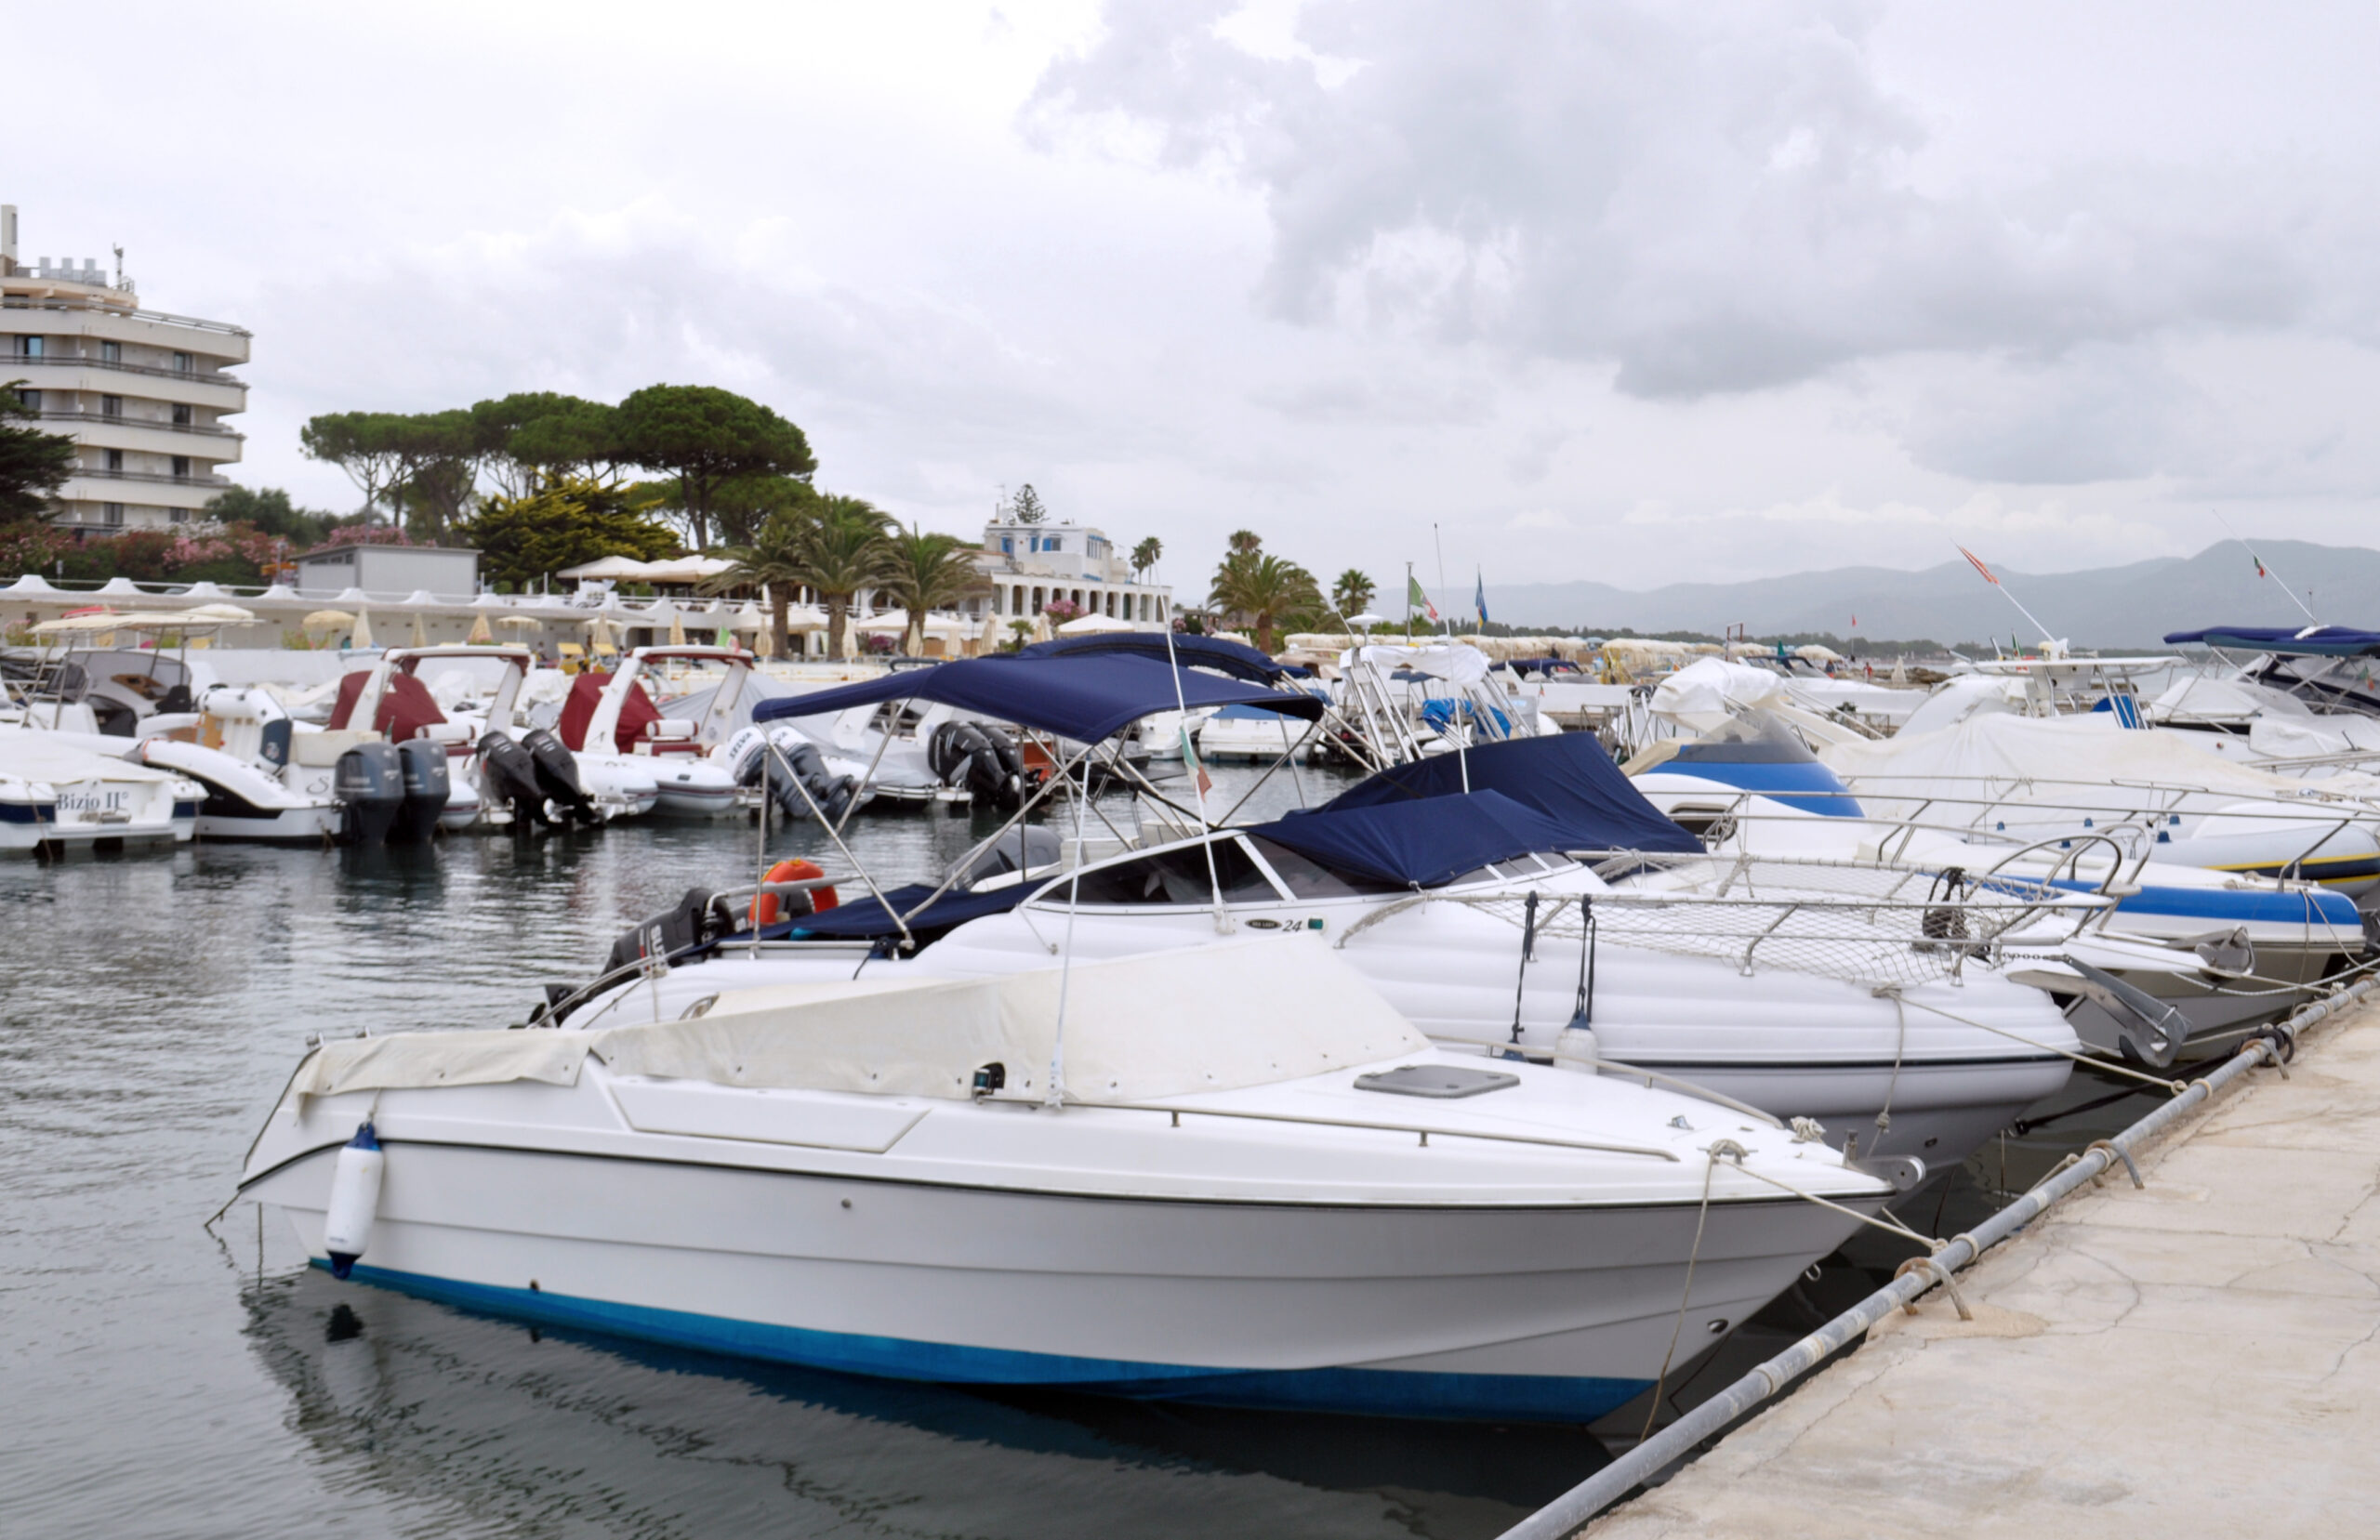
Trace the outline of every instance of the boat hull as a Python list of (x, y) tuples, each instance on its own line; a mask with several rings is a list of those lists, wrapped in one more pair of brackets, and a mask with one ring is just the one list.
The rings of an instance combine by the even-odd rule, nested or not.
[[(1667, 1353), (1697, 1225), (1697, 1205), (1482, 1208), (1189, 1201), (1033, 1193), (697, 1163), (391, 1141), (378, 1219), (355, 1279), (486, 1310), (745, 1357), (904, 1379), (1057, 1389), (1222, 1404), (1438, 1417), (1583, 1421), (1640, 1394)], [(1849, 1223), (1828, 1211), (1786, 1199), (1715, 1204), (1703, 1229), (1680, 1362), (1776, 1295)], [(335, 1150), (320, 1149), (251, 1183), (249, 1195), (285, 1210), (299, 1242), (318, 1262)]]

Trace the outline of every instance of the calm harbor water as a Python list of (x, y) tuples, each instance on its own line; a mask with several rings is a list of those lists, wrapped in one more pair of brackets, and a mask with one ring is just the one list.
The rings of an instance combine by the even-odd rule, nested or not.
[[(1601, 1464), (1605, 1447), (1582, 1429), (1430, 1425), (1180, 1409), (1053, 1396), (996, 1396), (788, 1371), (527, 1327), (329, 1280), (245, 1204), (205, 1231), (310, 1033), (501, 1024), (524, 1015), (540, 981), (583, 978), (620, 931), (694, 888), (749, 877), (754, 830), (734, 820), (709, 826), (649, 823), (528, 838), (464, 836), (418, 852), (329, 852), (211, 845), (164, 855), (0, 867), (0, 1534), (33, 1536), (507, 1536), (1263, 1534), (1490, 1535)], [(1687, 1387), (1712, 1386), (1857, 1296), (1898, 1257), (1888, 1248), (1833, 1259)], [(882, 878), (923, 876), (968, 846), (969, 820), (914, 816), (854, 820), (853, 847)], [(2138, 1114), (2122, 1106), (2016, 1145), (2009, 1180), (2019, 1186), (2061, 1150)], [(1951, 1226), (1990, 1200), (1964, 1177), (1941, 1215)], [(1262, 789), (1254, 809), (1296, 805), (1285, 777)], [(815, 853), (815, 831), (794, 830), (774, 853)], [(1252, 777), (1223, 772), (1224, 796)]]

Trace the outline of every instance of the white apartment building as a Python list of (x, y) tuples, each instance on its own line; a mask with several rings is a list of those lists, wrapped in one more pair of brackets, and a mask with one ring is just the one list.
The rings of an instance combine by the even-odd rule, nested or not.
[(243, 438), (223, 421), (245, 408), (246, 385), (222, 370), (249, 360), (250, 333), (235, 325), (140, 309), (132, 283), (122, 274), (120, 247), (112, 276), (93, 258), (20, 261), (15, 205), (0, 205), (0, 386), (12, 381), (44, 429), (69, 437), (78, 445), (80, 464), (61, 490), (60, 526), (99, 533), (183, 524), (231, 483), (215, 473), (218, 466), (239, 461)]
[(1170, 623), (1170, 588), (1139, 581), (1128, 559), (1101, 530), (1061, 522), (1023, 523), (996, 520), (987, 524), (976, 565), (992, 585), (990, 595), (968, 600), (967, 612), (980, 617), (988, 612), (1007, 619), (1029, 619), (1063, 599), (1084, 614), (1095, 613), (1154, 627)]

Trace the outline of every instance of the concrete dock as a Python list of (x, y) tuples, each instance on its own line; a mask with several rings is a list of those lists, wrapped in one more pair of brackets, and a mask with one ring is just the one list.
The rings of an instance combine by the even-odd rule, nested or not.
[(1599, 1540), (1895, 1533), (1944, 1537), (2336, 1535), (2380, 1533), (2380, 1007), (2363, 1006), (2308, 1035), (2287, 1080), (2263, 1069), (2149, 1151), (2137, 1191), (2119, 1168), (2100, 1188), (2077, 1193), (1959, 1276), (1976, 1320), (1964, 1323), (1940, 1289), (1926, 1295), (1918, 1316), (1895, 1313), (1853, 1351), (1749, 1421), (1666, 1483), (1609, 1512), (1580, 1533)]

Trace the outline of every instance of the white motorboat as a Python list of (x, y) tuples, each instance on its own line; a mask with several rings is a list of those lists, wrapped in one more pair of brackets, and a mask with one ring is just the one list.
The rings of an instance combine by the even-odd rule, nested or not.
[[(1770, 714), (1756, 709), (1698, 739), (1667, 741), (1632, 762), (1633, 783), (1653, 805), (1722, 850), (1795, 859), (1886, 861), (1988, 883), (2004, 875), (2069, 890), (2106, 893), (2112, 906), (2077, 931), (2042, 938), (2012, 933), (2006, 945), (2030, 953), (2016, 975), (2053, 990), (2093, 1047), (2118, 1052), (2136, 1013), (2108, 1001), (2085, 970), (2096, 968), (2183, 1013), (2195, 1053), (2224, 1047), (2302, 997), (2300, 991), (2364, 955), (2363, 916), (2346, 894), (2292, 877), (2222, 871), (2161, 858), (2174, 848), (2170, 810), (2109, 818), (2105, 803), (2129, 796), (2168, 805), (2173, 798), (2153, 784), (2099, 786), (2088, 807), (2055, 809), (2022, 800), (2012, 811), (1994, 798), (1960, 796), (1950, 786), (1913, 809), (1903, 806), (1908, 784), (1887, 781), (1884, 799), (1860, 796)], [(2057, 794), (2036, 783), (2020, 788), (2044, 799)], [(2065, 822), (2043, 824), (2058, 809)]]
[[(583, 757), (609, 753), (641, 762), (654, 789), (654, 811), (671, 816), (719, 817), (739, 810), (738, 790), (734, 777), (708, 757), (735, 732), (734, 724), (749, 707), (740, 702), (754, 660), (751, 654), (734, 648), (672, 646), (636, 649), (611, 675), (592, 671), (576, 676), (560, 714), (559, 733), (564, 744)], [(699, 688), (708, 692), (705, 710), (694, 716), (665, 716), (644, 686), (648, 680), (658, 683), (668, 670), (704, 669), (706, 665), (722, 671), (724, 677)]]
[(1820, 1144), (1757, 1118), (1622, 1079), (1435, 1051), (1320, 942), (1273, 940), (972, 981), (865, 979), (720, 994), (682, 1018), (579, 1029), (417, 1033), (324, 1043), (304, 1059), (245, 1159), (242, 1191), (285, 1215), (311, 1257), (353, 1279), (515, 1315), (728, 1353), (908, 1379), (1050, 1388), (1224, 1404), (1434, 1416), (1587, 1421), (1641, 1394), (1673, 1356), (1681, 1365), (1842, 1241), (1858, 1220), (1795, 1193), (1871, 1213), (1892, 1189)]
[(75, 747), (69, 735), (19, 727), (0, 729), (0, 851), (102, 849), (186, 843), (193, 837), (205, 789), (187, 776)]

